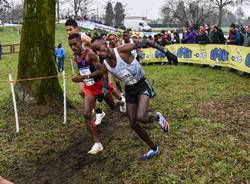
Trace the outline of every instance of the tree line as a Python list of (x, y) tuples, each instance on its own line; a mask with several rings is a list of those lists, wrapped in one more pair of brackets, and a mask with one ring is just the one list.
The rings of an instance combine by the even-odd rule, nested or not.
[[(160, 11), (161, 15), (160, 19), (162, 19), (163, 23), (184, 25), (191, 24), (198, 26), (204, 23), (207, 23), (212, 25), (216, 24), (220, 27), (221, 26), (229, 26), (232, 22), (236, 22), (239, 24), (244, 23), (245, 14), (241, 6), (246, 6), (250, 5), (250, 0), (178, 0), (174, 1), (170, 0), (166, 0), (166, 4), (162, 6)], [(109, 1), (104, 7), (100, 8), (97, 1), (87, 0), (56, 0), (56, 13), (57, 21), (58, 23), (60, 18), (71, 17), (73, 18), (82, 17), (89, 19), (92, 21), (100, 22), (110, 26), (114, 26), (116, 27), (123, 28), (123, 24), (126, 13), (126, 6), (120, 2), (113, 3)], [(24, 0), (15, 3), (10, 0), (0, 0), (0, 20), (3, 22), (11, 22), (18, 23), (22, 22), (23, 14), (23, 8)], [(239, 7), (234, 14), (228, 10), (229, 7)], [(248, 19), (250, 20), (250, 16)]]
[[(250, 4), (250, 0), (184, 0), (178, 0), (174, 1), (170, 0), (167, 0), (164, 6), (162, 7), (161, 12), (163, 19), (163, 23), (178, 23), (184, 26), (191, 24), (195, 25), (197, 27), (205, 23), (216, 24), (221, 27), (223, 23), (227, 22), (227, 26), (233, 22), (237, 22), (237, 23), (241, 24), (243, 19), (245, 15), (243, 10), (241, 6), (246, 6)], [(235, 14), (231, 13), (228, 9), (230, 7), (238, 7)], [(225, 19), (226, 16), (228, 20)]]

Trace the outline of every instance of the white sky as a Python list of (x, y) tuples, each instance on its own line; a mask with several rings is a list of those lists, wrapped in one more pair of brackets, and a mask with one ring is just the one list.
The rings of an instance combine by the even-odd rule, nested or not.
[[(147, 18), (156, 19), (160, 17), (161, 15), (160, 10), (163, 5), (165, 5), (165, 0), (109, 0), (114, 3), (118, 1), (125, 5), (127, 5), (126, 8), (126, 14), (129, 16), (146, 16)], [(108, 0), (94, 0), (92, 0), (97, 2), (95, 4), (94, 2), (93, 8), (100, 7), (98, 8), (103, 10)], [(242, 7), (245, 12), (245, 13), (246, 16), (250, 16), (250, 12), (249, 9), (250, 7)], [(233, 12), (237, 9), (232, 7), (233, 8), (228, 8)], [(176, 0), (172, 0), (174, 1)]]
[[(118, 1), (125, 5), (127, 5), (126, 8), (126, 15), (131, 16), (145, 16), (151, 19), (155, 19), (159, 17), (160, 17), (160, 11), (161, 7), (165, 4), (165, 0), (109, 0), (114, 3)], [(102, 11), (103, 12), (104, 12), (104, 8), (108, 0), (92, 0), (93, 4), (92, 8), (94, 9), (98, 9), (99, 13)], [(250, 7), (243, 7), (243, 8), (245, 12), (246, 16), (250, 16), (250, 12), (249, 9)], [(22, 0), (11, 0), (15, 2), (19, 2)], [(230, 8), (233, 12), (237, 9), (235, 8)]]

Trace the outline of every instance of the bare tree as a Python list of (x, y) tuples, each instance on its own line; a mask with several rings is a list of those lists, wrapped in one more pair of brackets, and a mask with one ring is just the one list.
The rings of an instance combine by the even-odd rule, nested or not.
[(80, 12), (82, 16), (86, 16), (87, 15), (89, 11), (89, 7), (91, 4), (92, 0), (70, 0), (68, 1), (72, 8), (73, 8), (74, 12), (74, 14), (75, 18), (79, 16), (79, 14)]
[(235, 13), (236, 17), (236, 21), (239, 25), (243, 23), (243, 19), (245, 18), (245, 14), (243, 9), (240, 7), (238, 7)]
[(9, 6), (10, 4), (10, 9), (8, 13), (8, 19), (12, 22), (18, 23), (22, 22), (23, 14), (23, 4), (24, 6), (23, 2), (15, 2), (12, 0), (11, 2), (10, 0)]
[(3, 22), (7, 21), (8, 14), (11, 7), (10, 6), (9, 1), (5, 0), (0, 0), (0, 20), (4, 21)]
[(57, 19), (57, 23), (59, 23), (60, 15), (61, 6), (67, 2), (67, 0), (56, 0), (56, 5)]
[(185, 26), (189, 24), (193, 24), (197, 26), (202, 24), (206, 22), (210, 17), (214, 15), (215, 12), (211, 5), (212, 4), (207, 1), (203, 0), (190, 0), (186, 1), (182, 0), (176, 0), (178, 1), (167, 0), (166, 5), (162, 7), (162, 14), (163, 16), (168, 18), (168, 20), (172, 20), (172, 22), (178, 22)]
[(210, 0), (210, 1), (215, 7), (216, 8), (218, 9), (218, 26), (221, 26), (222, 23), (223, 11), (227, 6), (233, 6), (238, 5), (244, 2), (246, 0)]

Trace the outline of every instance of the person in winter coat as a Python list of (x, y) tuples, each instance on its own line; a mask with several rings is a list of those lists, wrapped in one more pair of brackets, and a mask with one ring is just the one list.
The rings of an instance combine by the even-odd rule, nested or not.
[(245, 46), (250, 47), (250, 26), (249, 24), (246, 28), (246, 34), (244, 40), (243, 46)]
[(187, 31), (184, 35), (183, 33), (182, 43), (192, 44), (196, 43), (197, 36), (193, 26), (190, 26), (187, 30)]

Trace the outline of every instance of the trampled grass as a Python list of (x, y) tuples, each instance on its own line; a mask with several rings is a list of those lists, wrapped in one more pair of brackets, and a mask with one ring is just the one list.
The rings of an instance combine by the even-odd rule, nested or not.
[[(56, 43), (62, 42), (67, 52), (66, 69), (67, 77), (67, 90), (69, 99), (75, 107), (68, 110), (68, 124), (62, 125), (62, 118), (63, 108), (53, 110), (54, 107), (32, 106), (26, 106), (18, 103), (18, 109), (20, 113), (20, 124), (21, 130), (20, 134), (15, 134), (15, 124), (11, 101), (9, 84), (0, 81), (0, 175), (18, 183), (27, 183), (33, 179), (37, 181), (28, 183), (82, 183), (125, 183), (129, 184), (172, 183), (245, 183), (250, 182), (250, 157), (249, 152), (250, 128), (250, 79), (227, 70), (216, 70), (209, 68), (202, 68), (196, 65), (181, 65), (177, 66), (161, 65), (144, 66), (146, 75), (153, 84), (158, 95), (151, 102), (152, 110), (161, 111), (167, 117), (171, 125), (169, 134), (163, 134), (157, 125), (145, 126), (151, 137), (161, 148), (162, 152), (158, 157), (148, 161), (142, 161), (138, 158), (149, 149), (135, 134), (130, 128), (126, 117), (116, 112), (109, 111), (106, 105), (102, 105), (108, 114), (99, 130), (104, 141), (105, 152), (95, 156), (85, 156), (91, 144), (82, 116), (82, 99), (78, 94), (78, 86), (70, 81), (71, 71), (69, 61), (71, 53), (67, 45), (67, 41), (63, 26), (58, 26)], [(0, 60), (0, 80), (8, 79), (8, 72), (16, 76), (18, 60), (18, 55), (4, 55), (3, 60)], [(13, 38), (12, 43), (18, 41)], [(57, 181), (50, 178), (57, 178)]]

